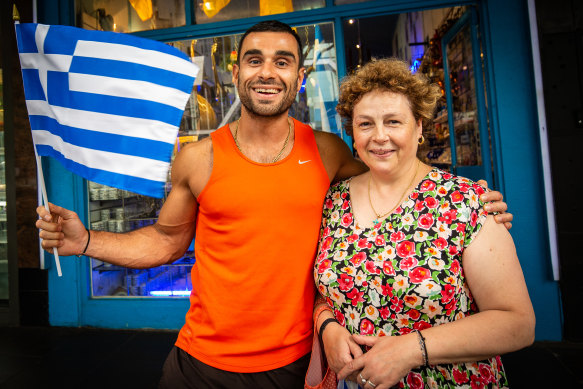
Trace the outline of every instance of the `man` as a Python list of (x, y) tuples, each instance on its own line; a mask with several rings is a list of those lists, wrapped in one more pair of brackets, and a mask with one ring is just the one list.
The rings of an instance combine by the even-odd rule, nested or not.
[[(149, 268), (172, 262), (183, 255), (196, 233), (195, 254), (197, 262), (192, 271), (191, 305), (176, 344), (165, 363), (161, 388), (302, 388), (312, 341), (312, 308), (315, 294), (312, 267), (316, 251), (323, 199), (330, 183), (363, 172), (364, 166), (353, 158), (347, 146), (335, 135), (316, 131), (288, 117), (288, 111), (303, 81), (304, 73), (301, 44), (298, 35), (288, 26), (274, 20), (253, 25), (241, 38), (238, 62), (233, 69), (233, 76), (242, 104), (241, 119), (214, 132), (211, 137), (183, 148), (174, 161), (172, 169), (172, 189), (161, 210), (157, 224), (124, 234), (95, 231), (88, 232), (75, 213), (51, 204), (51, 216), (42, 206), (36, 210), (41, 218), (37, 223), (45, 250), (58, 247), (61, 255), (83, 254), (121, 266), (136, 268)], [(492, 210), (504, 211), (507, 205), (497, 202)], [(497, 191), (484, 200), (502, 199)], [(504, 214), (500, 221), (511, 222), (512, 215)]]

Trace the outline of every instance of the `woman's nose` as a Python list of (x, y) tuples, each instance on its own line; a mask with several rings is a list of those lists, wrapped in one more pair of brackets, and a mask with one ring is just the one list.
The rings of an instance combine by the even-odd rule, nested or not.
[(373, 134), (373, 139), (378, 142), (383, 143), (389, 140), (390, 136), (389, 135), (389, 131), (381, 124), (376, 124), (375, 127)]

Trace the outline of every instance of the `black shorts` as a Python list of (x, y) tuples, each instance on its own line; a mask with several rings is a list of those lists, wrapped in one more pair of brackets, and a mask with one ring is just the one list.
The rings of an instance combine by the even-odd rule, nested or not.
[(290, 364), (277, 369), (255, 373), (238, 373), (221, 370), (205, 364), (190, 355), (174, 345), (163, 366), (162, 377), (159, 384), (159, 389), (222, 389), (302, 389), (304, 385), (306, 372), (309, 364), (310, 357), (309, 353)]

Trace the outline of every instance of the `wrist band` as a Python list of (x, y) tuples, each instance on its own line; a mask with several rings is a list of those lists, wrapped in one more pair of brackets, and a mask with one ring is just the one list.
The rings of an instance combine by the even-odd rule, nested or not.
[(429, 367), (428, 359), (428, 355), (425, 342), (425, 338), (424, 337), (419, 330), (413, 330), (417, 333), (420, 347), (422, 352), (423, 358), (423, 366), (425, 367)]
[(84, 256), (89, 245), (91, 237), (90, 232), (90, 230), (85, 227), (88, 234), (88, 239), (85, 247), (81, 254), (76, 255), (79, 259), (83, 254)]
[(339, 323), (338, 322), (335, 318), (329, 318), (325, 320), (324, 321), (320, 327), (319, 331), (318, 332), (318, 336), (321, 344), (323, 345), (322, 335), (324, 330), (327, 325), (333, 322)]
[(316, 309), (314, 313), (313, 318), (314, 325), (316, 325), (320, 314), (326, 311), (332, 312), (332, 310), (328, 305), (327, 303), (324, 303)]

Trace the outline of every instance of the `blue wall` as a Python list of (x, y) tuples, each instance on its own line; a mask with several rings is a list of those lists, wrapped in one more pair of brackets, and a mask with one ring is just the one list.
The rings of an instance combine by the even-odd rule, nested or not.
[[(479, 3), (479, 14), (486, 56), (486, 76), (488, 83), (488, 106), (495, 164), (496, 188), (503, 192), (515, 219), (511, 232), (515, 242), (537, 317), (536, 340), (561, 340), (562, 328), (558, 285), (552, 278), (545, 214), (545, 208), (532, 61), (526, 0), (489, 0)], [(49, 299), (50, 321), (52, 325), (71, 326), (87, 325), (116, 328), (180, 328), (188, 305), (188, 299), (89, 299), (90, 293), (88, 259), (61, 258), (63, 277), (58, 278), (53, 264), (49, 272)], [(393, 10), (406, 11), (420, 8), (449, 6), (446, 1), (411, 1), (406, 4), (386, 0), (338, 7), (333, 15), (326, 9), (298, 13), (278, 18), (291, 24), (312, 23), (326, 20), (335, 21), (338, 29), (342, 17), (389, 12)], [(83, 220), (86, 213), (86, 195), (83, 180), (66, 171), (57, 162), (45, 160), (44, 164), (47, 178), (49, 199), (79, 213)], [(204, 26), (191, 26), (159, 32), (150, 31), (140, 34), (162, 40), (180, 39), (195, 34), (210, 36), (219, 33), (232, 33), (232, 29), (246, 29), (252, 20), (219, 23), (215, 29)], [(73, 0), (54, 0), (39, 3), (39, 22), (50, 24), (73, 24)], [(55, 264), (49, 254), (45, 263)], [(339, 68), (340, 74), (344, 73), (343, 62)]]

